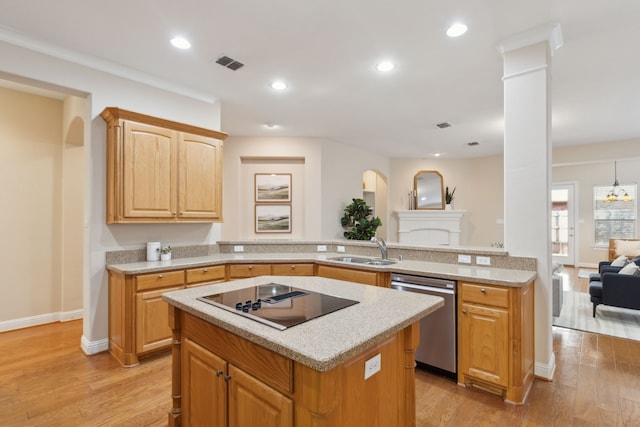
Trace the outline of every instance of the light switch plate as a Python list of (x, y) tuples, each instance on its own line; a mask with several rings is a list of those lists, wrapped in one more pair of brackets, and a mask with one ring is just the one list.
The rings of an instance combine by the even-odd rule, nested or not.
[(381, 370), (381, 354), (377, 354), (377, 355), (373, 357), (365, 362), (365, 369), (364, 378), (365, 380), (369, 378)]
[(344, 253), (345, 251), (345, 247), (343, 246), (337, 246), (337, 252), (339, 252)]
[(234, 252), (243, 252), (244, 250), (244, 249), (243, 245), (235, 245), (234, 248)]
[(476, 256), (476, 264), (479, 265), (490, 265), (490, 257), (486, 256)]
[(471, 262), (471, 256), (469, 255), (465, 255), (459, 254), (458, 257), (458, 261), (459, 263), (463, 263), (470, 264)]
[(320, 252), (326, 252), (327, 248), (326, 245), (317, 245), (317, 251)]

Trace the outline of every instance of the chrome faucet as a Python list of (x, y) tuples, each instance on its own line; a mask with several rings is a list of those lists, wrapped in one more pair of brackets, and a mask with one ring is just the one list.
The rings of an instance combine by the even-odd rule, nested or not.
[(381, 238), (377, 239), (376, 237), (372, 237), (370, 242), (373, 242), (377, 244), (380, 249), (381, 253), (381, 258), (384, 260), (388, 259), (387, 258), (387, 246), (385, 241)]

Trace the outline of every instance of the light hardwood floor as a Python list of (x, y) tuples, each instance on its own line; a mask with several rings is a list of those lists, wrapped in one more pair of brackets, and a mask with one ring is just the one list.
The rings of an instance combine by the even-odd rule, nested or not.
[[(0, 426), (165, 426), (170, 405), (170, 353), (143, 361), (137, 368), (122, 368), (116, 360), (107, 353), (85, 357), (79, 347), (83, 324), (80, 320), (34, 327), (0, 334)], [(536, 380), (526, 403), (520, 406), (505, 403), (498, 397), (480, 390), (463, 388), (448, 379), (417, 370), (417, 426), (640, 426), (640, 342), (615, 338), (561, 328), (554, 328), (553, 340), (557, 366), (555, 379), (551, 382)]]

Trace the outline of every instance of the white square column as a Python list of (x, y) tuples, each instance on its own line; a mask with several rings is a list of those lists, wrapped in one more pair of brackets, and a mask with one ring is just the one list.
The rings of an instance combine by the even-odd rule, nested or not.
[(537, 276), (535, 288), (535, 376), (552, 379), (555, 367), (552, 340), (552, 265), (550, 227), (551, 199), (551, 120), (550, 67), (552, 50), (562, 44), (559, 25), (550, 25), (518, 36), (502, 44), (504, 63), (504, 219), (505, 247), (511, 255), (537, 258)]

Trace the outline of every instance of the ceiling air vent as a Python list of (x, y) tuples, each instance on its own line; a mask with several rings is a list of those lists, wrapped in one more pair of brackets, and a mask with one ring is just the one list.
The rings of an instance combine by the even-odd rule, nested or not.
[(471, 141), (473, 142), (468, 142), (467, 145), (470, 146), (476, 146), (480, 144), (478, 141)]
[(237, 61), (227, 56), (222, 56), (215, 61), (216, 63), (221, 65), (234, 71), (235, 71), (244, 66), (244, 64)]
[(441, 129), (447, 128), (453, 126), (449, 123), (447, 122), (444, 122), (436, 124), (437, 127)]

